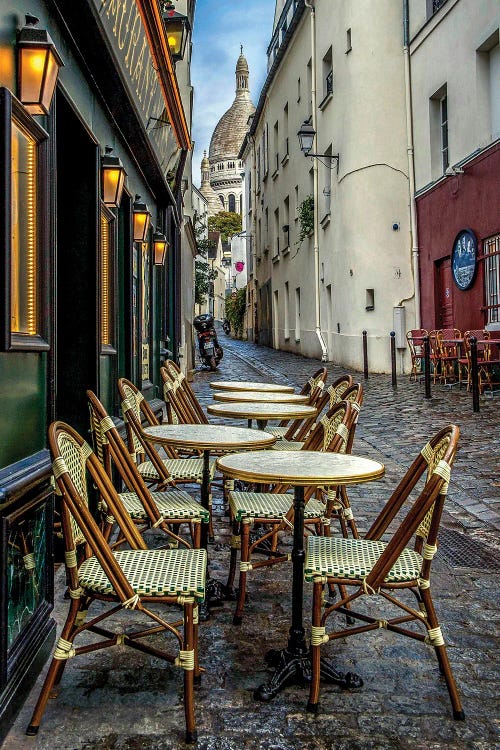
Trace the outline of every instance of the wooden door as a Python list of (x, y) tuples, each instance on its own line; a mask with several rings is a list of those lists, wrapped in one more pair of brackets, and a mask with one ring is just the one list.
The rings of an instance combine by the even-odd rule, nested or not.
[(438, 324), (440, 328), (454, 328), (453, 299), (453, 283), (451, 269), (451, 258), (443, 260), (438, 269), (439, 293), (439, 307)]

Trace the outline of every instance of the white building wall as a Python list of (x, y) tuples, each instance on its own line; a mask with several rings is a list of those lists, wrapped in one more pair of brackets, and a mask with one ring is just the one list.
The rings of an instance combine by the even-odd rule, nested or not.
[[(409, 196), (405, 112), (402, 3), (391, 0), (344, 2), (340, 0), (316, 0), (316, 51), (317, 125), (317, 153), (341, 154), (338, 174), (319, 163), (319, 261), (321, 325), (330, 360), (351, 367), (362, 369), (362, 330), (367, 329), (371, 371), (390, 370), (389, 332), (393, 329), (393, 306), (401, 303), (406, 306), (407, 329), (412, 327), (414, 316), (409, 219)], [(315, 328), (315, 285), (313, 237), (298, 242), (300, 228), (295, 205), (313, 192), (312, 161), (301, 154), (296, 133), (303, 121), (311, 115), (311, 75), (307, 68), (311, 55), (310, 15), (307, 9), (269, 88), (255, 134), (255, 146), (247, 148), (249, 155), (260, 153), (260, 166), (256, 171), (255, 193), (248, 226), (253, 222), (257, 261), (255, 272), (260, 287), (272, 278), (272, 308), (277, 314), (269, 344), (319, 358), (322, 354)], [(324, 99), (330, 47), (334, 86), (331, 96)], [(269, 175), (264, 179), (262, 139), (268, 129)], [(326, 211), (328, 182), (330, 186), (330, 213)], [(369, 310), (371, 299), (369, 290), (373, 290), (374, 310)], [(246, 176), (251, 169), (251, 158), (247, 158)], [(269, 228), (266, 232), (266, 208)]]

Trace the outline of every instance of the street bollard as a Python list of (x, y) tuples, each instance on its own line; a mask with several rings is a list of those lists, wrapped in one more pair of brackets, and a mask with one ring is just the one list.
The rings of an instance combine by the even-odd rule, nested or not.
[(424, 367), (425, 371), (424, 375), (425, 385), (425, 398), (430, 400), (431, 396), (431, 389), (430, 366), (430, 344), (429, 337), (425, 336), (423, 339), (424, 355)]
[(471, 370), (472, 392), (473, 408), (473, 412), (480, 412), (479, 397), (479, 379), (477, 353), (477, 337), (471, 337), (470, 340)]
[(391, 359), (392, 381), (392, 387), (397, 388), (396, 362), (396, 353), (395, 336), (395, 332), (391, 330), (390, 335), (390, 341)]
[(368, 378), (368, 363), (367, 340), (367, 331), (363, 329), (362, 333), (363, 349), (364, 374), (364, 379), (367, 380)]

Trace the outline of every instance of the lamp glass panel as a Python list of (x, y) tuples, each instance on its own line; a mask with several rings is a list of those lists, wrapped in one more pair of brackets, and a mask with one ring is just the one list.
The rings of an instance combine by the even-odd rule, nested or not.
[(133, 217), (133, 229), (134, 241), (141, 242), (145, 240), (149, 225), (149, 213), (145, 212), (134, 212)]
[(44, 110), (40, 103), (41, 99), (41, 90), (47, 58), (49, 51), (47, 48), (21, 48), (20, 53), (20, 77), (21, 85), (20, 98), (22, 102), (32, 114), (45, 114)]
[(183, 33), (183, 25), (179, 23), (175, 22), (169, 22), (167, 26), (167, 36), (168, 42), (172, 55), (176, 55), (180, 54), (181, 50), (182, 39)]
[(55, 56), (51, 50), (49, 49), (47, 59), (44, 86), (42, 93), (42, 105), (48, 113), (49, 110), (58, 76), (59, 66)]
[(154, 240), (154, 265), (163, 265), (167, 245), (166, 241), (158, 241)]
[(103, 181), (103, 200), (106, 205), (117, 207), (120, 203), (124, 184), (125, 174), (123, 169), (116, 167), (103, 167), (102, 171)]
[(12, 332), (36, 336), (38, 319), (37, 278), (37, 223), (36, 219), (37, 169), (36, 143), (27, 133), (13, 122), (12, 126), (11, 147), (11, 297), (10, 325)]

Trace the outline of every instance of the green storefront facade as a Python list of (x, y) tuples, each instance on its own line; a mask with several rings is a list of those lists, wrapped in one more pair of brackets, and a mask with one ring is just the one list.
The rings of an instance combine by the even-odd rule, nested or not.
[[(120, 416), (116, 379), (124, 375), (138, 385), (154, 407), (160, 408), (159, 366), (162, 353), (175, 340), (179, 274), (181, 183), (186, 151), (190, 148), (189, 134), (171, 60), (168, 55), (157, 3), (153, 0), (34, 0), (28, 10), (39, 18), (38, 28), (47, 30), (63, 63), (48, 114), (34, 115), (20, 100), (19, 30), (25, 25), (24, 9), (11, 0), (0, 0), (0, 171), (3, 181), (0, 193), (0, 232), (5, 249), (2, 260), (0, 333), (0, 727), (5, 730), (29, 686), (33, 683), (51, 648), (54, 628), (50, 615), (53, 602), (54, 527), (57, 532), (57, 504), (53, 497), (46, 433), (52, 419), (64, 419), (85, 435), (89, 432), (85, 389), (95, 390), (112, 415)], [(103, 198), (102, 159), (108, 145), (127, 172), (119, 206), (105, 205)], [(145, 203), (151, 218), (143, 241), (134, 241), (134, 207)], [(158, 231), (166, 236), (170, 247), (163, 265), (154, 264), (153, 235)]]

